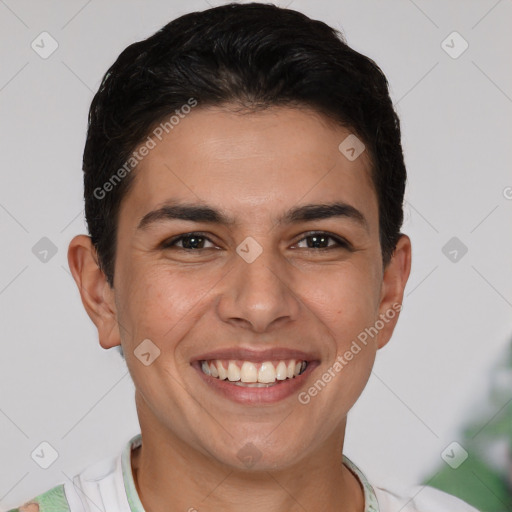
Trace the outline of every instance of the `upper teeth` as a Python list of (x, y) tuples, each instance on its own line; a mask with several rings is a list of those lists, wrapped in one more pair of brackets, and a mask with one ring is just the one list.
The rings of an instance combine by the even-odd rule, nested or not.
[(202, 361), (201, 368), (204, 373), (221, 380), (238, 381), (250, 383), (271, 383), (277, 380), (283, 380), (297, 376), (304, 371), (307, 365), (306, 361), (292, 359), (287, 361), (268, 361), (261, 363), (255, 363), (248, 361), (240, 361), (234, 360), (224, 361), (220, 360)]

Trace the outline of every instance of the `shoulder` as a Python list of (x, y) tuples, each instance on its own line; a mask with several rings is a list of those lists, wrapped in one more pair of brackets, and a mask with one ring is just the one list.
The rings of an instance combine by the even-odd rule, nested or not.
[[(139, 509), (143, 510), (137, 499), (136, 491), (131, 476), (130, 458), (131, 448), (137, 446), (142, 441), (139, 433), (131, 439), (125, 446), (122, 452), (115, 455), (108, 456), (84, 468), (70, 480), (56, 486), (15, 508), (9, 510), (6, 512), (98, 512), (98, 507), (96, 503), (109, 503), (110, 509), (119, 512), (130, 512), (134, 509), (129, 501), (131, 499)], [(131, 482), (133, 489), (131, 494), (127, 495), (126, 486)]]
[(10, 510), (7, 512), (71, 512), (66, 495), (64, 484), (60, 484), (28, 501), (16, 508)]
[(461, 499), (433, 487), (416, 485), (408, 488), (404, 491), (399, 493), (379, 487), (373, 486), (379, 505), (380, 512), (389, 512), (397, 510), (400, 508), (401, 512), (480, 512), (480, 511)]

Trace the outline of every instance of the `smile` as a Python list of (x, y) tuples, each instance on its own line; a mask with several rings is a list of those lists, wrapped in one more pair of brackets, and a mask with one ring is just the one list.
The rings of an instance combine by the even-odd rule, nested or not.
[(229, 381), (241, 386), (254, 387), (266, 387), (277, 384), (280, 381), (291, 379), (300, 375), (306, 370), (308, 364), (305, 360), (295, 359), (267, 361), (256, 363), (250, 361), (236, 360), (220, 360), (205, 360), (201, 361), (201, 369), (204, 374), (223, 381)]
[(189, 362), (206, 387), (202, 389), (207, 392), (212, 391), (216, 395), (242, 405), (255, 406), (268, 406), (293, 397), (309, 382), (311, 375), (320, 364), (321, 354), (316, 350), (303, 351), (297, 348), (287, 347), (271, 347), (257, 350), (244, 345), (220, 348), (197, 355)]

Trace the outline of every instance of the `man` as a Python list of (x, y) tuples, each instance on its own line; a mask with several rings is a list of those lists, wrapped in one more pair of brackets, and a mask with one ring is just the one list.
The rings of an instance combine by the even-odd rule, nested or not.
[(87, 313), (95, 324), (102, 348), (121, 346), (134, 383), (141, 434), (131, 439), (120, 456), (94, 464), (73, 479), (28, 502), (18, 510), (123, 511), (323, 511), (328, 512), (475, 511), (463, 501), (428, 487), (405, 497), (371, 484), (358, 467), (343, 454), (347, 415), (367, 384), (378, 349), (388, 343), (397, 321), (411, 264), (410, 237), (400, 232), (406, 173), (401, 146), (399, 121), (393, 109), (384, 75), (373, 61), (349, 48), (334, 30), (295, 11), (257, 4), (229, 5), (180, 17), (146, 40), (129, 46), (109, 69), (91, 105), (84, 161), (85, 210), (90, 236), (77, 235), (70, 244), (67, 258)]

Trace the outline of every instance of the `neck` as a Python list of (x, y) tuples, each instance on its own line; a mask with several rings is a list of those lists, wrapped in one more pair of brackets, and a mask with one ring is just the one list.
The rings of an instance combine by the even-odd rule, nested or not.
[(307, 510), (321, 510), (325, 512), (364, 512), (364, 493), (358, 478), (341, 462), (346, 422), (341, 429), (323, 443), (313, 455), (301, 459), (299, 463), (282, 469), (269, 471), (248, 469), (242, 470), (223, 464), (210, 455), (196, 450), (160, 425), (146, 424), (147, 417), (139, 416), (143, 445), (132, 451), (131, 464), (136, 489), (146, 512), (158, 512), (191, 511), (212, 512), (220, 510), (231, 512), (242, 510), (246, 512), (280, 512), (284, 510), (291, 512), (303, 512)]

